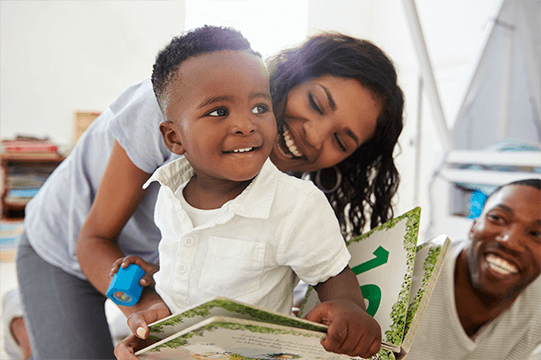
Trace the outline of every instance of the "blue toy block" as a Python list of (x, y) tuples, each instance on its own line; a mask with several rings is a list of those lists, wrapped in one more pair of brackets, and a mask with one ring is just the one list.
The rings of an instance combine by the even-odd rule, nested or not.
[(140, 298), (143, 288), (139, 283), (140, 280), (145, 274), (141, 267), (135, 264), (131, 264), (125, 268), (120, 267), (118, 271), (114, 276), (105, 295), (118, 305), (127, 306), (133, 306)]

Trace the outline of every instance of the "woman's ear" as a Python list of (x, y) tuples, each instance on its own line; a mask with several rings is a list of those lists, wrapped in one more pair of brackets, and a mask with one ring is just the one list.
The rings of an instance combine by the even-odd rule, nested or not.
[(185, 153), (185, 150), (180, 139), (180, 133), (177, 127), (174, 123), (167, 121), (162, 121), (159, 125), (160, 131), (162, 135), (163, 140), (167, 148), (172, 152), (178, 155), (181, 155)]

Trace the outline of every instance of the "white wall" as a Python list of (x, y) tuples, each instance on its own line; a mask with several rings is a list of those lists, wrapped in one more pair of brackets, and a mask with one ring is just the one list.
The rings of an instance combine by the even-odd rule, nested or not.
[(175, 35), (179, 34), (184, 28), (184, 1), (0, 1), (0, 100), (0, 138), (10, 138), (20, 133), (49, 137), (62, 143), (73, 141), (74, 111), (102, 111), (125, 88), (149, 76), (156, 53)]
[[(71, 142), (73, 135), (73, 113), (77, 110), (101, 110), (125, 88), (149, 75), (155, 54), (172, 36), (180, 33), (184, 28), (185, 9), (183, 1), (0, 1), (1, 18), (0, 39), (0, 138), (9, 138), (18, 133), (49, 135), (56, 141)], [(426, 227), (429, 211), (427, 186), (429, 178), (442, 153), (427, 96), (423, 94), (420, 181), (414, 185), (414, 173), (418, 111), (418, 82), (420, 70), (403, 6), (402, 0), (309, 0), (308, 34), (324, 30), (332, 30), (371, 40), (379, 46), (394, 60), (406, 98), (405, 128), (400, 140), (400, 150), (397, 161), (402, 180), (397, 199), (397, 216), (418, 204), (423, 207), (422, 228)], [(435, 74), (447, 122), (452, 125), (470, 76), (490, 28), (490, 22), (497, 13), (502, 0), (415, 0)], [(438, 201), (446, 201), (446, 196), (442, 196)], [(264, 12), (253, 15), (264, 17)]]

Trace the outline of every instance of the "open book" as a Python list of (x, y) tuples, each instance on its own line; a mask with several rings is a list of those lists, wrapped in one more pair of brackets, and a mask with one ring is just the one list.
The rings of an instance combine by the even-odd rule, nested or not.
[[(319, 342), (325, 337), (327, 326), (271, 311), (225, 298), (216, 298), (180, 314), (170, 316), (151, 325), (149, 338), (157, 342), (136, 353), (140, 359), (178, 359), (193, 360), (214, 359), (248, 360), (295, 359), (348, 360), (352, 357), (326, 352)], [(401, 348), (385, 343), (385, 348), (399, 352)]]
[[(350, 360), (349, 356), (326, 352), (319, 342), (326, 335), (326, 326), (224, 298), (217, 298), (180, 314), (170, 316), (151, 325), (149, 337), (154, 343), (136, 353), (140, 359), (171, 359), (202, 360), (207, 359), (256, 360), (287, 359)], [(347, 243), (352, 256), (350, 266), (358, 279), (367, 304), (367, 312), (379, 322), (383, 335), (382, 350), (372, 359), (394, 359), (393, 351), (399, 352), (400, 346), (408, 351), (438, 277), (450, 243), (449, 239), (444, 235), (417, 247), (420, 213), (420, 207), (386, 223)], [(301, 318), (319, 302), (316, 291), (309, 288), (300, 311)]]
[[(368, 313), (376, 319), (381, 327), (384, 341), (402, 347), (406, 352), (410, 349), (412, 342), (438, 278), (446, 255), (450, 245), (450, 239), (445, 235), (441, 235), (427, 242), (417, 246), (421, 208), (416, 208), (395, 218), (348, 242), (348, 249), (352, 256), (349, 265), (357, 277), (364, 297)], [(317, 294), (313, 288), (309, 287), (298, 316), (304, 316), (319, 303)], [(374, 359), (395, 359), (394, 354), (383, 348)]]

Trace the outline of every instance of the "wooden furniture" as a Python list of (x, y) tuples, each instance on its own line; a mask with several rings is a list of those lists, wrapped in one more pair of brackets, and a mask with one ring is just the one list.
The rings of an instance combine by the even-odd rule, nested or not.
[[(5, 153), (0, 153), (1, 182), (0, 197), (0, 205), (2, 216), (7, 217), (12, 213), (18, 216), (24, 216), (24, 208), (34, 193), (41, 185), (54, 169), (66, 158), (55, 153), (25, 153), (21, 154)], [(26, 189), (20, 191), (28, 191), (28, 196), (11, 196), (9, 195), (25, 187), (34, 187), (34, 189)]]
[(100, 112), (78, 111), (75, 114), (74, 140), (73, 143), (77, 143), (77, 142), (80, 137), (97, 117), (101, 114)]

